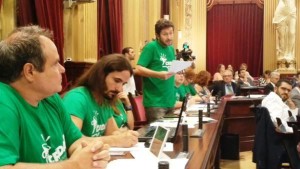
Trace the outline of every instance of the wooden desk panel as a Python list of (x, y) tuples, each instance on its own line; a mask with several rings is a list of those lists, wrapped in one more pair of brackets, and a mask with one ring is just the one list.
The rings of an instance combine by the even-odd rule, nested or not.
[(264, 94), (264, 86), (253, 86), (249, 87), (241, 87), (241, 94), (242, 96), (246, 96), (250, 94)]
[[(204, 128), (205, 132), (202, 138), (190, 138), (189, 141), (189, 151), (194, 153), (187, 166), (187, 168), (192, 169), (198, 169), (196, 168), (205, 169), (210, 169), (215, 167), (213, 166), (219, 166), (219, 156), (218, 154), (220, 137), (221, 135), (221, 131), (223, 124), (224, 120), (223, 119), (223, 115), (225, 104), (225, 102), (221, 102), (218, 109), (215, 113), (211, 114), (211, 117), (219, 121), (215, 122), (209, 123), (207, 123), (203, 125), (203, 130)], [(197, 129), (192, 129), (188, 131), (190, 132), (190, 134)]]
[(222, 100), (227, 103), (226, 104), (224, 114), (224, 124), (223, 128), (222, 133), (226, 133), (239, 134), (240, 138), (239, 145), (240, 143), (240, 151), (248, 151), (252, 150), (254, 140), (255, 130), (255, 119), (254, 114), (250, 108), (250, 106), (254, 104), (257, 105), (261, 103), (262, 99), (240, 98), (238, 99), (228, 99)]
[(69, 61), (65, 62), (64, 66), (66, 70), (66, 74), (68, 82), (71, 82), (69, 83), (74, 84), (78, 78), (94, 64), (95, 63), (83, 62), (78, 62)]

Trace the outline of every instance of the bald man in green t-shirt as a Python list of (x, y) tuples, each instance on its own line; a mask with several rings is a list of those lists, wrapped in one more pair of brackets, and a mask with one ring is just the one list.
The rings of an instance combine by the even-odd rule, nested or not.
[(0, 43), (0, 117), (1, 121), (0, 126), (0, 169), (35, 169), (84, 169), (105, 168), (110, 158), (108, 151), (109, 146), (105, 144), (99, 139), (83, 137), (80, 131), (72, 122), (64, 107), (61, 99), (57, 92), (61, 91), (62, 87), (62, 75), (65, 71), (64, 67), (59, 63), (59, 55), (56, 47), (52, 39), (52, 34), (48, 31), (37, 26), (19, 27)]

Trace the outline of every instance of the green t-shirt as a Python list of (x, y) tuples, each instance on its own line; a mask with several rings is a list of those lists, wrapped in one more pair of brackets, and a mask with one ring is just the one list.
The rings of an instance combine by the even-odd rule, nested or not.
[(83, 122), (81, 132), (86, 136), (92, 137), (96, 137), (105, 135), (106, 126), (107, 122), (112, 116), (113, 110), (109, 104), (105, 103), (101, 106), (96, 102), (94, 98), (86, 87), (78, 87), (73, 89), (66, 93), (63, 99), (65, 107), (66, 107), (68, 113), (81, 119), (82, 119)]
[(186, 95), (185, 88), (184, 89), (183, 85), (181, 85), (178, 87), (175, 86), (175, 89), (176, 101), (183, 101)]
[(119, 127), (127, 126), (128, 119), (127, 116), (126, 112), (123, 105), (121, 101), (118, 101), (116, 106), (117, 108), (120, 112), (120, 114), (119, 115), (115, 113), (113, 113), (113, 116), (116, 122), (118, 127), (121, 128)]
[(184, 85), (185, 84), (181, 85), (184, 87), (185, 93), (187, 93), (193, 96), (195, 96), (197, 93), (195, 89), (192, 84)]
[(67, 152), (70, 146), (77, 140), (82, 137), (81, 133), (71, 120), (70, 116), (66, 112), (60, 97), (58, 94), (51, 96), (40, 101), (37, 107), (35, 107), (26, 102), (18, 92), (10, 86), (0, 82), (0, 111), (1, 109), (0, 117), (1, 121), (0, 126), (0, 166), (15, 164), (18, 162), (37, 163), (48, 163), (61, 161), (67, 159)]
[[(154, 107), (169, 108), (174, 107), (176, 99), (174, 93), (175, 93), (174, 89), (175, 81), (174, 76), (173, 76), (166, 80), (149, 77), (143, 77), (143, 103), (145, 107)], [(144, 48), (141, 54), (137, 64), (152, 70), (157, 71), (167, 71), (170, 66), (171, 62), (175, 59), (175, 55), (173, 46), (161, 46), (157, 40), (148, 43)]]

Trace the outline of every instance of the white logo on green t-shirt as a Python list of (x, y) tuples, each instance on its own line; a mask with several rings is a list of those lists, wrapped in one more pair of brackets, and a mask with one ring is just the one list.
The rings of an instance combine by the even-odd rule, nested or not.
[(66, 146), (65, 139), (64, 135), (62, 135), (63, 141), (63, 145), (58, 146), (55, 150), (55, 152), (50, 155), (50, 150), (52, 147), (47, 144), (47, 142), (50, 138), (50, 136), (49, 136), (45, 139), (42, 133), (41, 136), (45, 143), (42, 144), (43, 151), (42, 154), (42, 158), (45, 159), (46, 159), (46, 163), (49, 163), (56, 162), (60, 161), (61, 156), (66, 152)]
[(102, 136), (101, 131), (105, 130), (105, 125), (103, 124), (98, 124), (97, 117), (99, 113), (96, 111), (94, 111), (94, 114), (93, 119), (91, 123), (92, 127), (93, 127), (92, 136), (93, 137), (101, 136), (101, 134)]
[(168, 59), (167, 58), (165, 54), (164, 53), (160, 53), (160, 59), (162, 63), (162, 67), (166, 67), (165, 68), (169, 69), (169, 68), (171, 64), (171, 62), (166, 60)]

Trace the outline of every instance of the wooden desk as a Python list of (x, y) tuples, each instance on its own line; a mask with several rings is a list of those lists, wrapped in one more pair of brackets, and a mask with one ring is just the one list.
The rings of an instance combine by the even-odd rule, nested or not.
[[(215, 111), (217, 112), (211, 114), (211, 117), (217, 120), (217, 122), (207, 123), (203, 125), (203, 130), (204, 128), (205, 132), (202, 138), (190, 138), (189, 141), (189, 151), (194, 153), (187, 166), (187, 168), (192, 169), (201, 168), (199, 169), (204, 169), (219, 168), (219, 152), (218, 154), (219, 147), (219, 143), (224, 120), (223, 115), (224, 110), (226, 102), (222, 102), (219, 104), (219, 108)], [(189, 131), (190, 134), (197, 129), (193, 129)]]
[[(189, 137), (189, 152), (193, 154), (188, 163), (185, 169), (204, 169), (219, 168), (219, 156), (218, 154), (220, 137), (221, 135), (221, 130), (224, 122), (223, 118), (223, 114), (226, 102), (221, 102), (218, 109), (213, 114), (212, 112), (211, 117), (217, 120), (216, 122), (206, 123), (203, 124), (203, 128), (205, 132), (202, 138), (195, 138)], [(182, 151), (182, 133), (180, 128), (176, 139), (174, 143), (174, 151), (166, 154), (170, 156), (171, 158), (175, 158), (178, 153)], [(112, 156), (112, 160), (116, 159), (127, 158), (133, 158), (129, 152), (124, 156)], [(190, 135), (197, 130), (198, 126), (197, 127), (189, 130), (189, 135)]]
[(240, 138), (240, 151), (248, 151), (252, 150), (254, 140), (255, 130), (255, 119), (254, 114), (250, 108), (250, 106), (254, 104), (257, 105), (261, 103), (262, 99), (262, 98), (240, 98), (236, 99), (226, 99), (222, 100), (226, 106), (225, 105), (224, 116), (224, 123), (222, 131), (223, 135), (225, 133), (239, 134)]
[(264, 94), (264, 86), (252, 86), (248, 87), (242, 87), (240, 88), (241, 92), (242, 97), (243, 96), (246, 96), (250, 94)]

